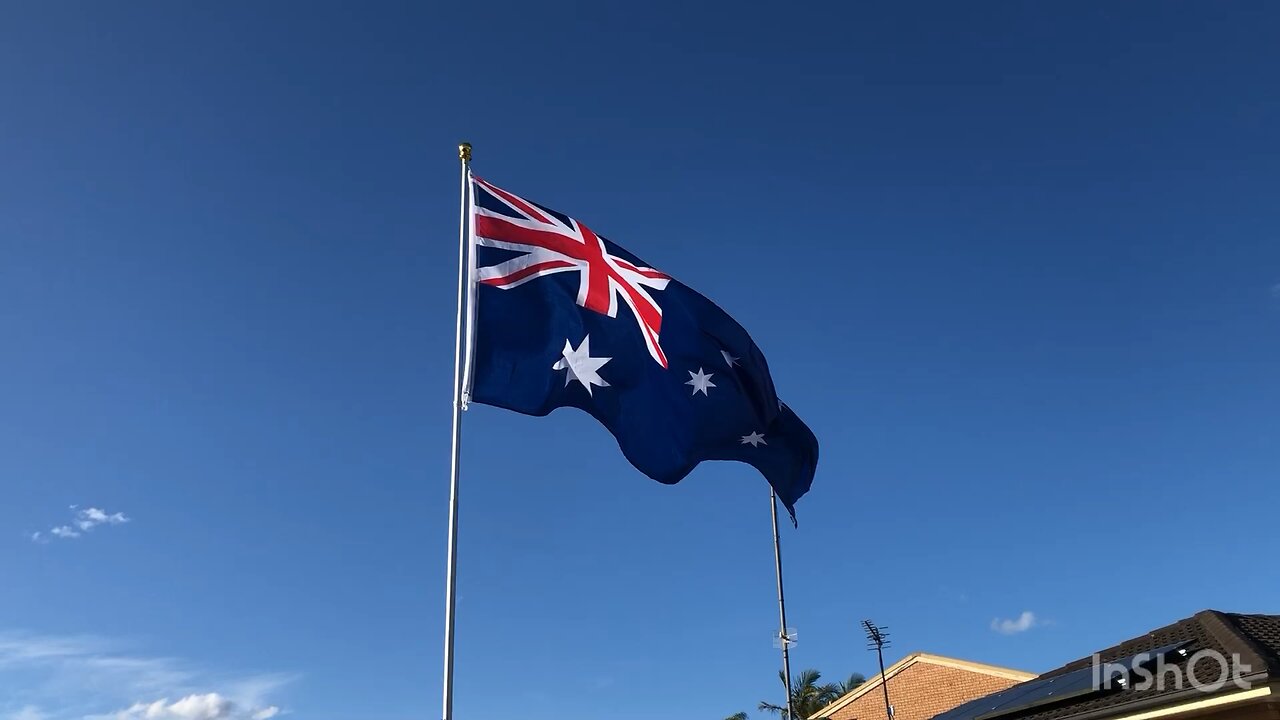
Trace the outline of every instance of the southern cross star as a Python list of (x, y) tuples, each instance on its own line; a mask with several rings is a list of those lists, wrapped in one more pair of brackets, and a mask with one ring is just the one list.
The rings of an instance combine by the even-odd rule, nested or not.
[(587, 391), (592, 396), (592, 386), (608, 387), (609, 383), (601, 379), (598, 370), (613, 358), (606, 357), (590, 357), (589, 334), (584, 337), (579, 347), (575, 349), (567, 339), (561, 356), (563, 357), (551, 366), (555, 370), (566, 370), (565, 381), (565, 387), (572, 381), (578, 381)]
[(727, 365), (730, 367), (740, 364), (739, 362), (740, 358), (732, 356), (728, 351), (722, 350), (721, 349), (721, 353)]
[(718, 386), (710, 380), (714, 375), (714, 373), (704, 374), (703, 369), (700, 367), (697, 373), (688, 370), (691, 379), (683, 384), (692, 386), (693, 390), (692, 394), (696, 395), (699, 391), (705, 396), (708, 396), (708, 388), (713, 388)]
[(750, 435), (742, 436), (740, 444), (751, 444), (754, 448), (761, 444), (767, 445), (767, 442), (765, 442), (763, 434), (753, 431)]

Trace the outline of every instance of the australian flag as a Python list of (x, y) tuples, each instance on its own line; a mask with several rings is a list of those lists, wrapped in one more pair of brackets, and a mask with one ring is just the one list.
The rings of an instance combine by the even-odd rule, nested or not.
[(794, 505), (810, 488), (818, 457), (818, 442), (807, 426), (778, 398), (765, 358), (745, 330), (716, 304), (592, 231), (584, 223), (472, 177), (474, 340), (470, 400), (540, 417), (561, 406), (577, 407), (591, 414), (613, 434), (627, 459), (644, 474), (666, 485), (679, 482), (704, 460), (731, 460), (751, 464), (764, 475), (795, 520)]

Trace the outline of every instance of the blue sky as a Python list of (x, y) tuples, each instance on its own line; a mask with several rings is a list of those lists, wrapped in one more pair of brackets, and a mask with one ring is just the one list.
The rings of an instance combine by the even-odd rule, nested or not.
[[(796, 665), (838, 676), (874, 667), (855, 626), (866, 616), (892, 628), (892, 658), (917, 649), (1032, 670), (1046, 669), (1203, 608), (1276, 612), (1280, 589), (1257, 560), (1278, 548), (1272, 528), (1280, 462), (1280, 231), (1276, 5), (1267, 3), (916, 4), (908, 7), (623, 4), (11, 3), (0, 12), (0, 562), (0, 719), (66, 720), (106, 714), (211, 720), (287, 715), (318, 720), (410, 720), (438, 713), (457, 203), (456, 141), (474, 142), (478, 174), (579, 218), (716, 301), (747, 326), (768, 356), (781, 392), (823, 443), (818, 479), (784, 535)], [(580, 412), (535, 419), (478, 406), (466, 416), (455, 714), (460, 718), (717, 718), (779, 696), (767, 486), (748, 466), (709, 463), (675, 488), (657, 485), (630, 469), (605, 431)], [(1030, 611), (1024, 632), (995, 631)]]

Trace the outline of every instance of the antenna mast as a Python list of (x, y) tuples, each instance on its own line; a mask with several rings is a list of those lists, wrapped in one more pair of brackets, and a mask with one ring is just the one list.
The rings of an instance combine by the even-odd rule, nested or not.
[(887, 720), (893, 720), (894, 712), (889, 698), (886, 673), (883, 657), (883, 649), (890, 646), (889, 635), (885, 627), (875, 625), (869, 618), (861, 622), (867, 636), (868, 644), (868, 649), (876, 649), (879, 663), (886, 714)]

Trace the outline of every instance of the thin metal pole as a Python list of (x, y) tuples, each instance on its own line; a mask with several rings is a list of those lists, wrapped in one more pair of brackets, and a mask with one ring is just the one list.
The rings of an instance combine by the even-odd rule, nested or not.
[(464, 142), (459, 145), (459, 158), (461, 163), (460, 238), (458, 294), (458, 310), (456, 328), (454, 385), (453, 392), (452, 445), (449, 510), (445, 624), (444, 640), (442, 720), (452, 720), (456, 575), (461, 428), (463, 380), (464, 315), (468, 278), (468, 246), (467, 201), (471, 145)]
[(883, 657), (882, 644), (877, 644), (877, 649), (879, 665), (880, 669), (886, 714), (887, 720), (893, 720), (893, 711), (890, 702), (887, 684), (887, 678), (885, 674), (885, 667)]
[(791, 676), (789, 662), (789, 647), (790, 641), (787, 629), (781, 555), (776, 493), (771, 486), (770, 491), (772, 521), (777, 582), (777, 590), (780, 618), (779, 638), (782, 652), (783, 678), (787, 701), (787, 720), (797, 720), (794, 715), (792, 704)]

